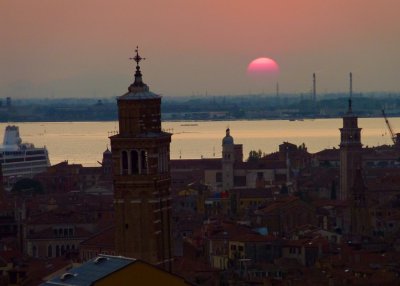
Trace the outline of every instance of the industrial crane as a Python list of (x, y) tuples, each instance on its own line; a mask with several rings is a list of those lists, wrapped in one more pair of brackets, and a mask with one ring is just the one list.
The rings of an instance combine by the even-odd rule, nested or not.
[(390, 135), (394, 145), (396, 146), (400, 146), (400, 133), (394, 133), (391, 125), (388, 119), (384, 110), (383, 108), (382, 110), (382, 114), (384, 118), (388, 129), (389, 129)]

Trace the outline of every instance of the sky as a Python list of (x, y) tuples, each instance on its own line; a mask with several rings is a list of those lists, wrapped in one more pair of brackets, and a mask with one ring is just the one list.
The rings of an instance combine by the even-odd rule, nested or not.
[[(151, 0), (0, 0), (0, 97), (25, 98), (110, 97), (122, 95), (132, 81), (135, 65), (128, 58), (134, 56), (135, 46), (139, 46), (141, 56), (148, 58), (141, 63), (144, 81), (149, 85), (151, 90), (165, 96), (218, 95), (229, 95), (274, 93), (277, 81), (281, 93), (309, 93), (312, 88), (312, 72), (317, 74), (317, 93), (346, 92), (349, 86), (348, 73), (353, 71), (353, 87), (356, 92), (400, 92), (400, 1), (394, 0)], [(274, 79), (256, 80), (246, 74), (247, 64), (259, 57), (269, 57), (278, 63), (281, 72)]]

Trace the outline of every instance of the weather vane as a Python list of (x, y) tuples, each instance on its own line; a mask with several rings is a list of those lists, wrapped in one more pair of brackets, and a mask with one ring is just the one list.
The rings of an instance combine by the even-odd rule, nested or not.
[(128, 59), (133, 60), (137, 63), (137, 66), (139, 66), (139, 62), (146, 59), (147, 58), (142, 58), (139, 54), (139, 50), (138, 45), (135, 50), (136, 54), (135, 57), (131, 58)]

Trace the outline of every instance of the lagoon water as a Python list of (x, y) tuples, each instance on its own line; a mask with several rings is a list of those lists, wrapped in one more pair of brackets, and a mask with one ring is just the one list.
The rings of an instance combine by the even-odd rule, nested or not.
[[(225, 130), (229, 127), (236, 144), (243, 144), (244, 154), (245, 159), (250, 150), (261, 150), (267, 154), (278, 150), (278, 145), (286, 141), (299, 145), (304, 142), (310, 152), (316, 152), (327, 148), (338, 147), (339, 141), (339, 129), (342, 124), (342, 119), (320, 119), (299, 121), (277, 120), (233, 121), (168, 122), (163, 122), (163, 129), (172, 133), (171, 154), (172, 159), (206, 158), (221, 157), (221, 141), (225, 134)], [(33, 143), (37, 146), (46, 146), (49, 152), (51, 164), (55, 164), (68, 159), (69, 163), (78, 163), (87, 166), (98, 166), (102, 158), (102, 153), (110, 143), (108, 136), (118, 130), (118, 122), (46, 122), (24, 123), (8, 123), (19, 126), (21, 136), (23, 141)], [(359, 125), (362, 129), (362, 144), (372, 146), (392, 143), (383, 118), (360, 118)], [(394, 129), (400, 131), (400, 118), (389, 118)], [(2, 137), (7, 123), (0, 123), (0, 133)]]

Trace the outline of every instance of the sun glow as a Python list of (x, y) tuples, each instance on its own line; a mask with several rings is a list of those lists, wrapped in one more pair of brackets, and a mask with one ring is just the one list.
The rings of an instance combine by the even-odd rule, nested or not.
[(273, 60), (269, 58), (263, 57), (254, 60), (248, 65), (247, 70), (248, 75), (255, 76), (276, 76), (279, 72), (279, 67), (277, 63)]

